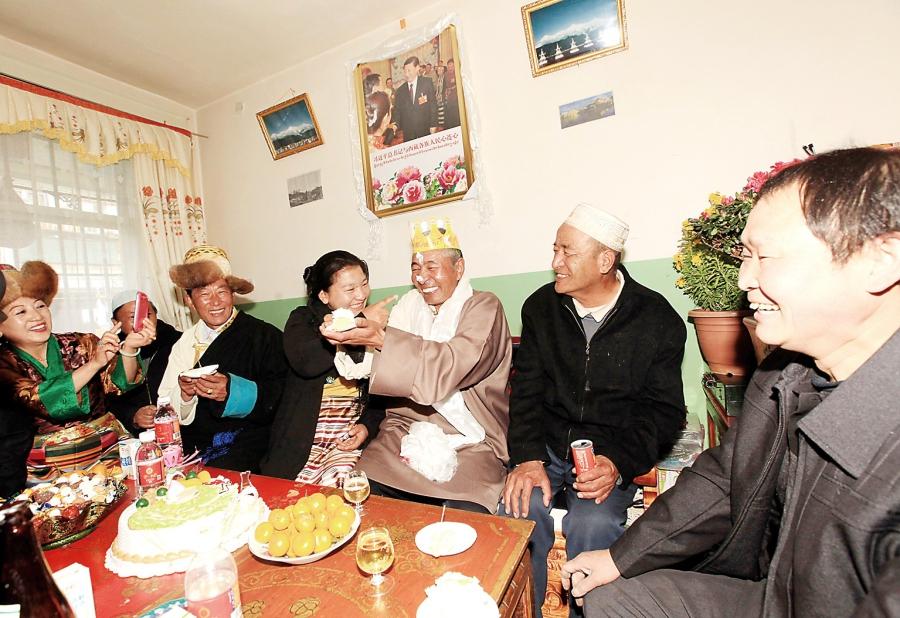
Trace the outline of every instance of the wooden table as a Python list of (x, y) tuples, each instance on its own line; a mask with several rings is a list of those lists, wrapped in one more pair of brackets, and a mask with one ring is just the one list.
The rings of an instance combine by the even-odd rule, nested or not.
[[(425, 598), (425, 588), (444, 572), (455, 571), (478, 578), (482, 586), (497, 602), (503, 618), (528, 618), (532, 617), (533, 589), (527, 546), (533, 522), (448, 509), (444, 520), (465, 522), (476, 529), (478, 537), (472, 548), (456, 556), (434, 558), (419, 551), (414, 542), (415, 534), (424, 526), (439, 520), (441, 510), (436, 507), (372, 496), (366, 501), (362, 527), (377, 525), (388, 527), (395, 545), (395, 562), (388, 573), (396, 579), (396, 586), (386, 597), (376, 602), (363, 595), (367, 576), (355, 566), (355, 538), (330, 555), (315, 563), (295, 566), (266, 562), (254, 557), (245, 546), (233, 554), (238, 565), (243, 613), (245, 617), (279, 616), (389, 616), (393, 618), (414, 617), (418, 606)], [(97, 617), (139, 616), (166, 601), (183, 596), (183, 573), (147, 579), (121, 578), (104, 567), (105, 553), (115, 537), (119, 515), (133, 499), (133, 487), (124, 501), (85, 538), (65, 547), (45, 552), (47, 559), (54, 572), (76, 561), (90, 568)], [(321, 488), (262, 476), (253, 476), (252, 481), (270, 508), (283, 506)], [(237, 482), (238, 474), (229, 471), (210, 469), (213, 476), (220, 474)]]

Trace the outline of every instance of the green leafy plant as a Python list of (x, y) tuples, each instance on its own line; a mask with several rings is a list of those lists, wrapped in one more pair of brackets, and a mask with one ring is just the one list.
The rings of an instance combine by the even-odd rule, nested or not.
[(709, 206), (697, 217), (685, 220), (682, 225), (682, 236), (678, 246), (678, 251), (673, 258), (673, 266), (680, 275), (675, 284), (700, 308), (712, 311), (730, 311), (743, 309), (747, 307), (746, 294), (737, 287), (742, 247), (740, 237), (763, 184), (772, 176), (799, 161), (795, 160), (788, 163), (777, 162), (768, 172), (758, 171), (748, 178), (745, 186), (731, 197), (717, 192), (709, 195)]

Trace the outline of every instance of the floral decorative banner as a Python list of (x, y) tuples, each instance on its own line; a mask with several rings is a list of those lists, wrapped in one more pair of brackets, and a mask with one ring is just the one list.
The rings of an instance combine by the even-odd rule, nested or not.
[(381, 217), (462, 198), (474, 179), (463, 90), (461, 86), (458, 45), (454, 26), (450, 25), (425, 43), (386, 59), (359, 63), (356, 68), (357, 104), (368, 207), (376, 216)]

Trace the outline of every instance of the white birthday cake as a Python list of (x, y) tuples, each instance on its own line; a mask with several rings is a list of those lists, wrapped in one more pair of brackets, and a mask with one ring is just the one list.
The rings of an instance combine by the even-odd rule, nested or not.
[(153, 492), (125, 509), (119, 519), (117, 536), (106, 554), (105, 564), (108, 569), (123, 577), (137, 576), (143, 578), (159, 576), (186, 570), (194, 555), (218, 545), (231, 552), (240, 548), (247, 540), (248, 532), (265, 514), (267, 508), (252, 486), (239, 491), (237, 486), (224, 478), (215, 478), (204, 483), (197, 479), (171, 482), (163, 491)]

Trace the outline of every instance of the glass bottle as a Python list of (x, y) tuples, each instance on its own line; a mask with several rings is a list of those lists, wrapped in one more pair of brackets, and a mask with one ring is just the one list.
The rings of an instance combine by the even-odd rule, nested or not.
[(147, 430), (140, 433), (139, 437), (141, 442), (134, 457), (134, 463), (136, 470), (136, 487), (138, 495), (142, 496), (148, 491), (164, 485), (165, 475), (162, 451), (155, 441), (155, 434), (153, 430)]
[(188, 612), (196, 616), (207, 616), (211, 618), (241, 618), (241, 605), (238, 580), (237, 566), (231, 554), (220, 547), (210, 551), (198, 553), (192, 561), (185, 574), (185, 594)]
[(32, 514), (28, 505), (22, 501), (0, 508), (0, 566), (0, 606), (19, 606), (19, 617), (24, 618), (75, 618), (75, 614), (53, 578), (32, 525)]

